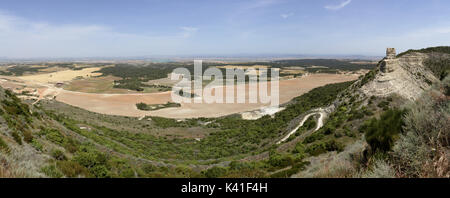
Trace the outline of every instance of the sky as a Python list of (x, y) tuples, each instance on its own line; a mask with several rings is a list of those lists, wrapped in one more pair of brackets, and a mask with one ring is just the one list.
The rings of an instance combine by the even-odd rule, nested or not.
[(435, 46), (450, 45), (450, 1), (444, 0), (284, 0), (95, 0), (0, 0), (0, 57), (17, 58), (60, 57), (103, 57), (204, 55), (275, 54), (338, 55), (363, 55), (374, 56), (383, 55), (386, 47), (395, 47), (399, 51)]

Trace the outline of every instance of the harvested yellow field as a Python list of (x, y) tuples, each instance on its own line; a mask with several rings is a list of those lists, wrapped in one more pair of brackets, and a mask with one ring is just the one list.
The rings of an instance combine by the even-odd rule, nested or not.
[(99, 76), (103, 74), (99, 73), (92, 73), (98, 71), (102, 68), (98, 67), (94, 67), (92, 68), (87, 68), (80, 70), (68, 70), (60, 71), (44, 74), (33, 75), (25, 76), (20, 77), (20, 79), (27, 81), (37, 82), (44, 83), (52, 83), (70, 81), (80, 76), (84, 78), (88, 78), (94, 76)]
[[(235, 103), (231, 104), (225, 103), (221, 104), (217, 103), (208, 104), (204, 103), (199, 104), (195, 103), (182, 103), (180, 108), (167, 108), (155, 111), (141, 111), (136, 108), (136, 103), (142, 102), (148, 104), (165, 104), (172, 101), (171, 96), (171, 92), (153, 93), (110, 94), (90, 93), (85, 93), (63, 90), (57, 95), (56, 100), (64, 103), (91, 111), (103, 114), (139, 117), (144, 116), (157, 116), (169, 118), (186, 118), (209, 117), (218, 117), (243, 112), (257, 110), (263, 107), (267, 107), (269, 104), (259, 103)], [(350, 81), (358, 79), (359, 75), (327, 74), (312, 74), (301, 78), (297, 78), (289, 80), (280, 80), (279, 85), (279, 99), (281, 104), (286, 103), (294, 98), (307, 92), (317, 87), (323, 86), (327, 84)], [(251, 92), (257, 92), (257, 90), (249, 90), (249, 84), (241, 84), (235, 86), (235, 92), (238, 87), (244, 87), (246, 102)], [(226, 91), (226, 86), (219, 86), (222, 90)], [(270, 81), (267, 86), (270, 90)]]
[(287, 70), (283, 69), (279, 72), (282, 74), (302, 74), (306, 72), (303, 70)]
[[(49, 74), (47, 73), (62, 71), (67, 70), (67, 68), (57, 67), (50, 67), (43, 69), (39, 69), (39, 73), (44, 73)], [(31, 74), (34, 75), (39, 75), (37, 74)]]

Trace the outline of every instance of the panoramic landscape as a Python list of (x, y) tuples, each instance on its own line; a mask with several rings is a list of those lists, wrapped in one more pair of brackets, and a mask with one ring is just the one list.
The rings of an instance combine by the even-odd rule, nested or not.
[[(235, 38), (227, 38), (226, 33), (202, 33), (203, 29), (219, 28), (198, 23), (201, 28), (182, 26), (181, 33), (174, 36), (139, 36), (134, 25), (120, 34), (114, 30), (93, 25), (58, 25), (69, 20), (77, 24), (111, 15), (105, 11), (85, 17), (71, 15), (60, 21), (42, 13), (18, 15), (24, 11), (18, 4), (12, 3), (0, 8), (0, 40), (6, 44), (0, 47), (0, 149), (0, 178), (449, 178), (450, 136), (450, 26), (427, 34), (427, 30), (415, 33), (412, 38), (394, 40), (382, 36), (367, 42), (362, 41), (366, 36), (361, 29), (372, 27), (353, 27), (361, 38), (352, 40), (350, 33), (335, 29), (335, 33), (315, 35), (306, 32), (284, 33), (296, 29), (288, 25), (272, 31), (268, 25), (263, 33), (250, 32)], [(353, 23), (359, 22), (341, 13), (358, 5), (359, 1), (325, 1), (308, 5), (332, 14), (331, 19), (297, 12), (291, 7), (300, 6), (290, 1), (255, 1), (236, 1), (204, 6), (211, 9), (217, 6), (229, 9), (238, 8), (235, 15), (229, 15), (230, 27), (265, 26), (254, 18), (272, 14), (269, 8), (286, 11), (277, 20), (302, 19), (315, 16), (319, 24), (329, 20), (336, 25), (347, 25), (338, 18), (347, 19)], [(433, 5), (422, 9), (436, 10), (433, 19), (450, 19), (448, 2), (434, 1)], [(181, 15), (167, 20), (167, 24), (149, 23), (161, 34), (178, 20), (185, 21)], [(293, 40), (292, 45), (299, 45), (306, 34), (312, 37), (303, 47), (294, 47), (284, 40), (266, 41), (270, 35)], [(134, 23), (146, 25), (142, 20), (123, 14), (115, 23)], [(106, 6), (110, 9), (120, 8), (99, 2), (94, 5), (81, 1), (69, 3), (82, 7)], [(175, 5), (149, 1), (153, 6), (177, 9)], [(321, 37), (348, 39), (349, 43), (333, 41), (319, 41)], [(123, 6), (139, 15), (141, 9), (122, 2)], [(63, 11), (72, 5), (58, 4), (51, 8), (60, 7)], [(14, 35), (20, 32), (29, 47)], [(184, 2), (179, 2), (182, 8), (193, 8)], [(29, 3), (26, 8), (46, 6)], [(152, 19), (166, 14), (147, 16)], [(318, 32), (325, 29), (312, 25)], [(393, 26), (388, 34), (396, 34)], [(185, 17), (194, 17), (195, 11)], [(272, 20), (266, 23), (282, 24)], [(211, 36), (220, 41), (209, 40)]]

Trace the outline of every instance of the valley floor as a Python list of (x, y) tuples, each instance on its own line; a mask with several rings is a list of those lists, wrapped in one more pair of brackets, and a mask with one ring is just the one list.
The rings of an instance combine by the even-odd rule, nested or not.
[[(63, 90), (55, 99), (59, 101), (94, 112), (111, 115), (117, 115), (137, 117), (148, 116), (158, 116), (170, 118), (185, 118), (208, 117), (219, 117), (242, 112), (256, 110), (266, 106), (268, 104), (258, 103), (252, 104), (248, 103), (240, 104), (216, 104), (218, 103), (207, 104), (182, 103), (180, 108), (170, 108), (149, 112), (138, 110), (135, 105), (136, 103), (143, 102), (147, 104), (164, 104), (171, 101), (171, 92), (140, 94), (97, 94), (74, 92)], [(307, 92), (314, 88), (329, 84), (356, 80), (359, 75), (323, 74), (310, 75), (305, 77), (288, 80), (282, 80), (279, 82), (280, 92), (280, 104), (288, 102), (294, 98)], [(248, 85), (236, 85), (239, 86), (245, 86), (246, 92), (246, 98), (248, 98), (249, 92)], [(271, 87), (269, 82), (268, 87)], [(251, 90), (256, 92), (258, 90)]]
[[(171, 92), (149, 93), (131, 93), (117, 94), (95, 93), (88, 93), (72, 91), (57, 87), (53, 84), (33, 81), (21, 78), (0, 76), (3, 80), (0, 84), (3, 88), (9, 88), (16, 89), (25, 87), (37, 90), (35, 94), (39, 95), (38, 100), (45, 98), (52, 99), (93, 112), (110, 115), (115, 115), (135, 117), (154, 116), (181, 119), (186, 118), (209, 117), (218, 117), (261, 109), (269, 104), (259, 103), (249, 103), (248, 98), (251, 92), (258, 92), (258, 90), (249, 90), (249, 84), (235, 85), (235, 91), (239, 88), (245, 88), (246, 92), (246, 103), (241, 104), (237, 103), (231, 104), (220, 104), (216, 103), (208, 104), (181, 103), (181, 107), (177, 108), (168, 108), (155, 111), (144, 111), (137, 109), (136, 104), (142, 102), (148, 104), (165, 104), (168, 102), (173, 102), (171, 98)], [(303, 77), (279, 81), (279, 98), (280, 104), (288, 102), (294, 98), (307, 92), (315, 88), (330, 84), (355, 80), (360, 76), (357, 74), (314, 74)], [(225, 96), (226, 88), (224, 85), (223, 89)], [(271, 86), (269, 81), (267, 88)]]

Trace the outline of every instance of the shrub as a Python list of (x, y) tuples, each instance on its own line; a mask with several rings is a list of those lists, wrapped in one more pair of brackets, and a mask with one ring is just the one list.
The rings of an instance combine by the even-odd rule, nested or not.
[(308, 130), (314, 129), (315, 128), (317, 124), (315, 120), (314, 116), (310, 116), (312, 117), (309, 117), (307, 121), (306, 120), (303, 126), (305, 128)]
[(13, 139), (20, 145), (22, 145), (22, 139), (17, 131), (13, 131), (11, 135), (12, 135)]
[(300, 143), (297, 143), (294, 150), (293, 149), (293, 153), (298, 154), (296, 153), (300, 154), (303, 154), (305, 151), (305, 145), (303, 145), (303, 144), (299, 142)]
[(366, 178), (394, 178), (395, 176), (395, 171), (390, 164), (389, 164), (385, 161), (381, 159), (377, 159), (374, 163), (374, 164), (370, 169), (363, 173), (362, 173), (361, 177)]
[[(444, 93), (439, 93), (435, 90), (426, 92), (409, 107), (409, 111), (405, 114), (404, 119), (405, 127), (404, 125), (405, 134), (401, 135), (392, 150), (392, 162), (402, 177), (448, 177), (449, 174), (448, 161), (446, 161), (446, 149), (448, 149), (450, 136), (450, 126), (448, 119), (450, 114), (449, 101), (435, 96)], [(442, 92), (446, 90), (436, 89)]]
[(78, 163), (74, 161), (58, 161), (57, 164), (58, 169), (66, 176), (69, 177), (78, 177), (80, 176), (89, 177), (90, 174), (86, 168), (82, 166)]
[(324, 129), (323, 134), (325, 135), (329, 135), (333, 133), (335, 133), (333, 132), (337, 129), (336, 128), (332, 126), (328, 126)]
[(446, 76), (447, 77), (450, 71), (450, 58), (438, 58), (434, 57), (436, 58), (430, 58), (424, 61), (424, 65), (429, 69), (430, 69), (437, 79), (443, 80)]
[(165, 104), (147, 104), (140, 102), (142, 103), (137, 103), (136, 106), (139, 110), (148, 111), (154, 111), (159, 110), (164, 108), (177, 107), (181, 107), (181, 104), (177, 103), (168, 102)]
[(100, 152), (86, 146), (82, 146), (79, 150), (74, 157), (74, 161), (78, 162), (81, 165), (88, 169), (90, 173), (96, 177), (100, 178), (105, 177), (110, 177), (108, 166), (108, 164), (109, 156), (106, 155)]
[(0, 151), (3, 150), (3, 151), (7, 151), (9, 148), (5, 141), (0, 137)]
[(222, 167), (217, 166), (213, 167), (209, 169), (204, 172), (204, 175), (209, 178), (217, 178), (222, 176), (226, 174), (227, 173), (227, 169), (223, 167)]
[(137, 103), (136, 106), (139, 110), (150, 110), (150, 109), (147, 104), (140, 102), (142, 103)]
[(151, 164), (144, 164), (141, 169), (145, 172), (143, 173), (149, 174), (156, 171), (157, 169), (157, 167)]
[(365, 127), (365, 136), (366, 140), (369, 145), (371, 150), (373, 153), (378, 151), (385, 152), (390, 150), (398, 136), (401, 132), (403, 123), (402, 120), (402, 115), (404, 114), (404, 110), (392, 109), (383, 113), (379, 119), (374, 118), (369, 121)]
[(305, 152), (310, 154), (311, 155), (316, 156), (329, 151), (336, 151), (340, 152), (344, 150), (344, 145), (338, 142), (333, 139), (326, 142), (318, 142), (308, 146), (305, 150)]
[(55, 129), (46, 129), (46, 131), (44, 131), (44, 134), (46, 134), (46, 138), (50, 141), (54, 143), (61, 144), (62, 144), (64, 140), (64, 136), (57, 130)]
[(37, 139), (33, 139), (31, 143), (31, 146), (37, 150), (39, 151), (43, 151), (43, 146)]
[(324, 131), (327, 130), (328, 130), (328, 128), (326, 129), (322, 129), (316, 132), (315, 132), (309, 136), (304, 139), (303, 144), (306, 144), (314, 142), (323, 138), (324, 136)]
[(33, 136), (31, 132), (32, 131), (26, 130), (23, 131), (24, 140), (25, 142), (30, 143), (33, 141)]
[(392, 150), (393, 150), (392, 154), (393, 162), (399, 167), (400, 171), (404, 176), (409, 177), (420, 177), (423, 171), (422, 170), (426, 162), (430, 159), (431, 155), (430, 149), (428, 145), (427, 146), (423, 137), (419, 136), (413, 132), (409, 131), (405, 135), (401, 135), (399, 139), (394, 146)]
[(57, 160), (67, 160), (67, 158), (64, 153), (63, 151), (59, 150), (54, 150), (51, 152), (51, 156)]
[(378, 70), (372, 70), (366, 74), (361, 80), (360, 84), (359, 85), (360, 87), (363, 86), (375, 78), (377, 71)]
[(389, 107), (390, 102), (386, 101), (381, 101), (377, 106), (380, 108), (384, 109), (382, 110), (387, 110)]
[(48, 165), (50, 166), (46, 166), (42, 168), (41, 167), (41, 172), (42, 172), (46, 175), (53, 178), (59, 178), (63, 177), (63, 174), (57, 169), (55, 165)]
[(71, 153), (75, 153), (78, 149), (79, 146), (77, 145), (80, 144), (76, 141), (70, 138), (66, 138), (63, 144), (63, 146), (67, 151)]
[(126, 160), (117, 158), (113, 158), (109, 161), (109, 165), (111, 168), (112, 175), (113, 173), (115, 177), (119, 177), (128, 178), (135, 177), (135, 172), (134, 170)]
[(291, 154), (283, 154), (275, 153), (275, 151), (271, 151), (270, 156), (268, 162), (268, 164), (275, 168), (283, 168), (294, 164), (294, 163), (299, 160), (297, 159)]

